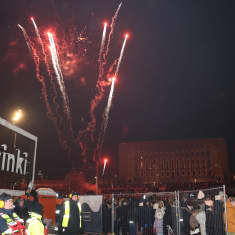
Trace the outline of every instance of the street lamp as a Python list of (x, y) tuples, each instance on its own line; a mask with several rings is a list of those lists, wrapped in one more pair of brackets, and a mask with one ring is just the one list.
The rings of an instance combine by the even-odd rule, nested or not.
[(99, 192), (98, 187), (98, 176), (95, 176), (96, 184), (96, 195), (98, 195), (98, 190)]
[(13, 124), (16, 124), (19, 120), (20, 122), (21, 117), (22, 119), (23, 113), (21, 109), (18, 109), (18, 110), (14, 112), (12, 119)]
[[(12, 118), (12, 122), (14, 125), (18, 122), (19, 122), (23, 115), (23, 113), (21, 109), (19, 109), (15, 111)], [(15, 131), (14, 136), (14, 148), (16, 148), (16, 139), (17, 135)]]

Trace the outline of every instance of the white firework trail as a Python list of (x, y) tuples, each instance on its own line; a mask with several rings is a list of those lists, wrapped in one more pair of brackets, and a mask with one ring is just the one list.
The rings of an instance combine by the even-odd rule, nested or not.
[(105, 42), (106, 36), (107, 24), (105, 21), (104, 25), (102, 37), (100, 49), (99, 53), (99, 57), (98, 62), (101, 63), (102, 61), (102, 56), (104, 49)]
[(114, 77), (112, 79), (110, 91), (107, 104), (105, 109), (103, 119), (103, 123), (101, 133), (98, 140), (98, 153), (96, 154), (100, 155), (103, 145), (105, 135), (108, 124), (110, 111), (112, 104), (113, 96), (115, 88), (115, 81), (118, 75), (120, 67), (123, 57), (126, 44), (128, 38), (128, 34), (126, 34), (125, 37), (121, 50), (120, 55), (118, 61), (117, 67), (116, 68)]
[(114, 31), (116, 20), (117, 18), (122, 5), (122, 2), (121, 2), (118, 7), (113, 17), (112, 18), (111, 24), (110, 27), (111, 29), (109, 34), (108, 41), (106, 46), (106, 50), (104, 56), (104, 64), (106, 64), (106, 62), (110, 46), (112, 37)]
[(119, 76), (118, 75), (118, 74), (122, 60), (124, 54), (125, 46), (126, 48), (126, 43), (128, 38), (128, 34), (126, 34), (125, 37), (122, 48), (120, 54), (117, 66), (115, 73), (115, 77)]
[(112, 103), (113, 95), (115, 88), (115, 81), (118, 76), (119, 71), (120, 67), (123, 57), (126, 44), (128, 38), (128, 34), (126, 34), (123, 44), (120, 54), (117, 66), (114, 77), (112, 79), (111, 87), (107, 104), (104, 115), (104, 127), (103, 131), (105, 135), (105, 133), (107, 128), (109, 116), (110, 110)]
[(59, 62), (58, 56), (57, 52), (56, 47), (53, 36), (50, 32), (48, 32), (48, 36), (50, 44), (49, 48), (51, 53), (51, 57), (53, 66), (56, 76), (59, 87), (62, 94), (65, 108), (65, 110), (67, 114), (70, 118), (70, 111), (68, 99), (66, 92), (65, 87), (63, 76)]
[(107, 159), (104, 160), (104, 165), (102, 174), (103, 176), (106, 168), (107, 160)]
[(16, 25), (21, 29), (21, 30), (23, 34), (25, 40), (28, 48), (32, 56), (33, 56), (33, 52), (32, 49), (33, 51), (31, 44), (30, 39), (26, 31), (23, 26), (22, 26), (19, 24)]
[(38, 40), (42, 48), (42, 50), (45, 57), (45, 51), (43, 42), (41, 37), (36, 23), (33, 17), (31, 17), (31, 20), (35, 29), (36, 34), (38, 38)]

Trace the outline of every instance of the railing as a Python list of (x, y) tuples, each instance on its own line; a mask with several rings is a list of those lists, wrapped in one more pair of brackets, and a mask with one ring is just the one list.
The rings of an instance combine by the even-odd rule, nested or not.
[(171, 192), (151, 193), (119, 194), (111, 194), (103, 195), (102, 210), (102, 219), (103, 233), (106, 234), (110, 233), (120, 235), (134, 235), (138, 234), (149, 235), (188, 235), (192, 234), (211, 235), (223, 235), (227, 234), (227, 218), (226, 201), (225, 186), (221, 187), (200, 190), (184, 191)]

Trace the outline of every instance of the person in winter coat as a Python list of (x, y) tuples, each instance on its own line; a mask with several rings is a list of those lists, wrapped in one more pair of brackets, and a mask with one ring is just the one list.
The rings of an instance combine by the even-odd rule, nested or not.
[(26, 231), (25, 235), (46, 235), (44, 226), (42, 222), (43, 209), (42, 205), (38, 202), (33, 202), (32, 205), (30, 214), (30, 218), (27, 219), (26, 224)]
[(138, 215), (140, 220), (141, 227), (143, 228), (143, 234), (146, 235), (151, 235), (153, 232), (154, 214), (153, 212), (154, 212), (153, 208), (148, 205), (148, 202), (144, 201), (143, 204), (143, 206), (139, 207)]
[(108, 200), (106, 200), (102, 207), (103, 227), (103, 233), (105, 234), (109, 234), (107, 233), (111, 232), (112, 222), (112, 209), (110, 204)]
[(207, 235), (206, 232), (206, 222), (205, 205), (204, 203), (205, 195), (202, 191), (199, 191), (197, 198), (198, 200), (198, 204), (199, 210), (195, 216), (195, 217), (198, 222), (200, 226), (200, 231), (201, 235)]
[(206, 213), (206, 229), (207, 235), (215, 235), (213, 234), (221, 235), (225, 235), (225, 228), (222, 216), (223, 212), (223, 205), (221, 201), (213, 201), (209, 198), (205, 200), (205, 205), (206, 205), (205, 209)]
[(228, 234), (231, 235), (235, 235), (235, 197), (231, 197), (233, 198), (228, 198), (230, 199), (226, 201), (227, 216), (228, 226)]
[(136, 235), (136, 229), (137, 213), (136, 202), (134, 200), (130, 199), (128, 207), (128, 215), (129, 231), (129, 235)]
[(162, 201), (160, 201), (156, 207), (155, 205), (156, 209), (155, 211), (155, 215), (154, 218), (155, 216), (154, 227), (155, 235), (164, 235), (163, 228), (163, 219), (165, 214), (165, 210), (164, 205)]
[(129, 231), (128, 215), (128, 205), (126, 200), (124, 201), (123, 201), (122, 205), (119, 211), (120, 215), (119, 214), (120, 222), (120, 229), (122, 230), (122, 234), (124, 235), (128, 235), (127, 234)]
[(29, 214), (28, 209), (25, 205), (25, 200), (22, 198), (18, 198), (20, 199), (17, 199), (15, 203), (15, 207), (14, 210), (19, 217), (24, 220), (24, 222), (30, 217)]
[(66, 235), (76, 235), (80, 232), (81, 228), (80, 217), (80, 211), (78, 207), (78, 194), (75, 192), (73, 192), (70, 196), (70, 198), (63, 203), (61, 208), (59, 222), (60, 226), (59, 231), (60, 229), (61, 234)]
[(189, 200), (183, 204), (182, 208), (182, 212), (183, 226), (181, 232), (182, 230), (183, 234), (188, 235), (190, 234), (190, 216), (192, 215), (193, 203), (191, 200)]
[[(164, 203), (165, 211), (164, 217), (163, 220), (163, 229), (164, 235), (168, 235), (172, 233), (173, 233), (173, 225), (172, 220), (171, 205), (166, 201), (167, 202), (162, 202)], [(180, 209), (181, 213), (182, 215), (182, 209)]]
[(0, 196), (0, 234), (8, 234), (23, 235), (24, 233), (24, 221), (21, 219), (19, 217), (14, 211), (14, 207), (13, 200), (11, 196), (5, 193), (2, 193)]

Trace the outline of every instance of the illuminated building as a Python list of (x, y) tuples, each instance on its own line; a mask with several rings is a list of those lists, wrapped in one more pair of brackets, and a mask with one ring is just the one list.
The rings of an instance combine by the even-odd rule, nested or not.
[(226, 145), (224, 139), (194, 139), (190, 140), (183, 140), (139, 142), (121, 143), (119, 147), (119, 175), (123, 180), (128, 181), (145, 183), (146, 184), (155, 182), (168, 183), (166, 182), (177, 183), (184, 183), (217, 182), (223, 182), (227, 174), (228, 176), (228, 157)]

